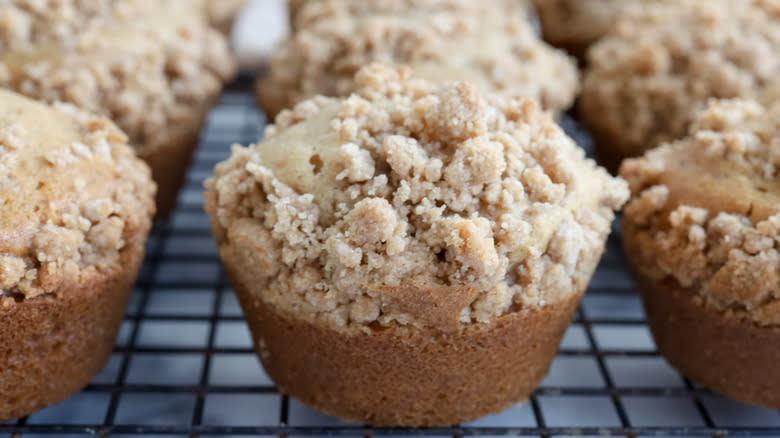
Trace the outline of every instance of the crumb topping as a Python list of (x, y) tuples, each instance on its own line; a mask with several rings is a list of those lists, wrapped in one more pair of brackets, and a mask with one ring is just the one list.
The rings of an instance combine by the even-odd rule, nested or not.
[(599, 259), (616, 209), (629, 197), (626, 185), (596, 166), (533, 100), (490, 101), (467, 83), (436, 84), (409, 78), (410, 70), (372, 65), (356, 74), (357, 93), (345, 99), (317, 97), (282, 112), (261, 143), (246, 148), (235, 145), (231, 159), (216, 166), (216, 177), (206, 182), (206, 200), (223, 257), (245, 264), (243, 273), (264, 299), (303, 318), (320, 319), (342, 328), (395, 324), (455, 329), (471, 323), (489, 324), (511, 309), (542, 306), (583, 291)]
[(0, 297), (30, 298), (49, 293), (56, 293), (64, 282), (79, 280), (98, 273), (120, 268), (120, 258), (124, 249), (141, 246), (151, 225), (151, 217), (154, 212), (155, 185), (151, 182), (149, 170), (126, 145), (127, 137), (109, 120), (92, 116), (64, 103), (50, 108), (0, 89), (0, 221)]
[[(167, 0), (167, 8), (138, 1), (132, 18), (102, 17), (86, 28), (79, 27), (81, 21), (74, 18), (53, 35), (30, 33), (29, 46), (0, 54), (0, 86), (49, 102), (61, 101), (71, 103), (82, 109), (111, 118), (129, 135), (131, 142), (141, 149), (151, 149), (167, 144), (170, 128), (188, 120), (193, 107), (202, 107), (218, 94), (222, 82), (232, 75), (234, 67), (225, 39), (189, 10), (186, 2)], [(81, 1), (94, 6), (110, 4), (117, 9), (126, 2), (110, 2), (93, 0), (49, 1), (62, 7), (43, 13), (30, 13), (23, 17), (14, 14), (13, 9), (36, 11), (39, 1), (16, 0), (10, 5), (0, 5), (0, 16), (6, 13), (5, 28), (25, 26), (44, 29), (58, 22), (60, 15), (75, 16)], [(55, 49), (43, 39), (54, 36), (62, 46)]]
[(562, 111), (571, 105), (579, 87), (576, 64), (562, 52), (548, 46), (536, 37), (523, 3), (506, 0), (485, 3), (468, 0), (429, 0), (331, 1), (308, 2), (295, 17), (298, 30), (278, 49), (271, 63), (270, 76), (261, 88), (265, 101), (276, 101), (280, 108), (290, 108), (296, 103), (319, 94), (330, 96), (348, 96), (355, 88), (354, 75), (359, 68), (372, 62), (407, 64), (412, 67), (415, 77), (432, 80), (463, 80), (477, 85), (482, 92), (515, 97), (532, 97), (540, 100), (545, 110)]
[(620, 173), (629, 182), (634, 197), (626, 207), (624, 215), (626, 229), (636, 236), (637, 267), (643, 274), (655, 279), (674, 278), (684, 287), (697, 289), (704, 300), (722, 310), (748, 318), (762, 325), (780, 326), (780, 184), (777, 179), (780, 168), (780, 105), (768, 110), (753, 101), (728, 100), (713, 102), (694, 122), (687, 138), (651, 151), (643, 158), (626, 161)]
[(619, 22), (612, 33), (594, 46), (589, 53), (589, 68), (586, 74), (583, 92), (583, 115), (591, 126), (622, 150), (624, 155), (635, 156), (666, 141), (670, 141), (684, 136), (696, 113), (704, 108), (708, 98), (757, 98), (766, 85), (780, 76), (780, 58), (776, 50), (780, 45), (780, 4), (775, 0), (748, 0), (735, 2), (727, 0), (685, 0), (637, 9), (633, 15)]
[(15, 50), (29, 50), (40, 44), (67, 45), (72, 42), (72, 34), (100, 27), (104, 21), (123, 21), (133, 17), (145, 0), (7, 0), (0, 4), (0, 52)]

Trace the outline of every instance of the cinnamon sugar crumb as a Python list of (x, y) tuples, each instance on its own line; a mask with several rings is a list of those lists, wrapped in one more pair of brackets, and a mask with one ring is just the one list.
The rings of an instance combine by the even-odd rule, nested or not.
[[(324, 320), (335, 327), (366, 329), (369, 324), (453, 327), (474, 323), (488, 324), (512, 308), (540, 307), (583, 291), (598, 261), (616, 209), (624, 203), (629, 193), (624, 183), (597, 167), (532, 100), (492, 101), (464, 83), (435, 84), (409, 78), (409, 69), (374, 65), (363, 69), (356, 75), (357, 93), (345, 99), (319, 97), (282, 112), (262, 143), (245, 148), (234, 147), (231, 159), (216, 166), (216, 177), (206, 182), (207, 207), (225, 264), (262, 299), (303, 318)], [(411, 303), (424, 297), (442, 305), (438, 313)]]
[[(634, 197), (626, 207), (624, 217), (628, 231), (635, 234), (638, 250), (636, 266), (643, 274), (655, 279), (672, 277), (684, 287), (696, 289), (706, 302), (723, 311), (730, 311), (763, 325), (778, 325), (780, 294), (780, 201), (775, 182), (780, 168), (775, 158), (780, 152), (780, 107), (765, 109), (753, 101), (712, 101), (693, 123), (689, 137), (649, 152), (644, 158), (626, 161), (620, 174), (629, 181)], [(688, 194), (697, 184), (707, 184), (710, 189), (705, 197)], [(686, 185), (678, 185), (682, 177)]]
[(735, 98), (756, 99), (780, 77), (780, 58), (776, 49), (780, 44), (780, 17), (777, 0), (747, 0), (743, 1), (719, 0), (677, 0), (660, 2), (640, 1), (633, 13), (621, 18), (613, 31), (590, 49), (583, 88), (583, 115), (593, 131), (621, 157), (636, 156), (665, 142), (683, 137), (697, 113), (705, 108), (708, 98), (730, 99)]
[(151, 223), (154, 206), (155, 185), (151, 182), (149, 169), (139, 161), (126, 143), (127, 137), (108, 120), (89, 115), (69, 105), (61, 105), (51, 108), (0, 89), (0, 189), (0, 253), (0, 297), (3, 305), (9, 305), (8, 295), (29, 298), (58, 291), (65, 282), (78, 282), (90, 275), (120, 269), (120, 257), (124, 250), (142, 245)]

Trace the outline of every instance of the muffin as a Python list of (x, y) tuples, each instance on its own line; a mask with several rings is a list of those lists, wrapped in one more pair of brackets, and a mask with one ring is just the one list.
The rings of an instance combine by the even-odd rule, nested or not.
[(542, 380), (601, 255), (614, 213), (628, 197), (627, 186), (596, 166), (532, 99), (491, 101), (466, 82), (431, 83), (411, 78), (409, 69), (371, 65), (356, 74), (356, 93), (348, 98), (315, 97), (281, 113), (261, 144), (234, 148), (230, 159), (216, 167), (216, 177), (206, 182), (206, 205), (223, 262), (244, 310), (260, 360), (280, 390), (321, 411), (346, 419), (382, 426), (425, 426), (455, 424), (498, 411), (527, 398)]
[(688, 137), (648, 152), (643, 158), (626, 160), (620, 174), (629, 182), (633, 196), (624, 213), (623, 236), (629, 260), (643, 298), (650, 327), (661, 354), (685, 376), (706, 387), (744, 402), (780, 409), (780, 284), (780, 184), (778, 176), (780, 161), (780, 104), (766, 109), (751, 100), (712, 101), (693, 123)]
[(407, 64), (412, 67), (415, 77), (432, 80), (463, 80), (475, 84), (485, 93), (514, 97), (533, 97), (539, 99), (545, 109), (558, 112), (570, 107), (579, 89), (576, 64), (562, 52), (548, 46), (538, 39), (522, 3), (503, 0), (497, 3), (475, 2), (471, 0), (378, 0), (371, 2), (359, 0), (321, 0), (306, 5), (299, 11), (296, 19), (301, 27), (282, 44), (272, 59), (269, 76), (258, 84), (259, 99), (269, 119), (282, 110), (317, 95), (348, 96), (355, 88), (354, 75), (359, 68), (372, 62)]
[[(139, 156), (148, 163), (160, 188), (157, 199), (159, 217), (166, 217), (173, 209), (204, 119), (219, 93), (223, 81), (231, 77), (235, 68), (224, 37), (208, 27), (201, 17), (190, 10), (188, 2), (169, 0), (166, 8), (153, 7), (159, 3), (140, 0), (67, 0), (55, 2), (61, 8), (42, 13), (34, 6), (41, 2), (33, 0), (15, 0), (0, 4), (0, 15), (8, 25), (0, 27), (1, 43), (10, 50), (0, 51), (0, 86), (46, 102), (67, 102), (90, 112), (108, 117), (127, 133)], [(94, 9), (80, 9), (86, 4), (94, 5)], [(100, 8), (105, 2), (114, 8)]]
[(127, 137), (107, 119), (94, 117), (65, 104), (49, 107), (5, 90), (0, 90), (0, 259), (0, 370), (0, 422), (31, 413), (46, 406), (63, 400), (86, 385), (103, 367), (110, 356), (144, 252), (144, 245), (154, 212), (155, 187), (148, 168), (127, 145)]
[(609, 33), (626, 14), (633, 15), (657, 4), (669, 5), (673, 7), (680, 7), (679, 1), (667, 0), (532, 0), (538, 13), (544, 39), (554, 46), (563, 48), (580, 59), (584, 59), (587, 48)]
[(607, 167), (617, 168), (622, 159), (636, 156), (663, 143), (684, 136), (696, 113), (705, 108), (708, 98), (756, 98), (768, 82), (780, 76), (780, 56), (776, 50), (780, 45), (780, 15), (777, 2), (772, 0), (749, 0), (736, 2), (727, 0), (689, 1), (680, 2), (679, 7), (664, 8), (646, 16), (637, 16), (635, 21), (620, 26), (614, 33), (603, 39), (589, 51), (582, 100), (582, 117), (596, 140), (599, 157)]

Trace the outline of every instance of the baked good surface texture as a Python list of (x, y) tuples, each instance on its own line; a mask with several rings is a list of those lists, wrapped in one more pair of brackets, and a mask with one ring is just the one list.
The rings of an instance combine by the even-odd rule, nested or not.
[(735, 2), (726, 0), (698, 1), (686, 0), (662, 7), (644, 8), (631, 19), (625, 21), (589, 51), (582, 96), (582, 116), (595, 139), (600, 159), (611, 168), (617, 168), (622, 159), (640, 155), (666, 141), (674, 140), (684, 136), (696, 113), (704, 108), (709, 98), (758, 98), (768, 84), (780, 76), (780, 58), (776, 49), (780, 46), (780, 4), (775, 0), (752, 0)]
[[(155, 180), (159, 182), (158, 209), (164, 215), (172, 208), (205, 116), (220, 91), (222, 83), (232, 75), (235, 68), (225, 38), (206, 24), (201, 15), (191, 10), (191, 3), (178, 0), (166, 0), (163, 8), (156, 0), (122, 0), (115, 2), (91, 0), (64, 0), (57, 3), (63, 11), (55, 13), (58, 9), (37, 10), (39, 2), (31, 0), (13, 0), (0, 5), (0, 17), (5, 17), (5, 36), (15, 49), (0, 52), (0, 86), (46, 102), (67, 102), (87, 111), (109, 117), (128, 135), (139, 156), (150, 164)], [(97, 12), (89, 13), (92, 9), (82, 9), (81, 3), (90, 3)], [(72, 20), (63, 22), (62, 15)], [(51, 27), (59, 31), (45, 30)]]
[[(427, 425), (455, 423), (497, 411), (528, 395), (544, 376), (571, 315), (601, 255), (614, 212), (628, 197), (626, 186), (595, 165), (533, 100), (488, 100), (468, 83), (436, 84), (411, 78), (409, 69), (371, 65), (356, 74), (357, 92), (348, 98), (315, 98), (281, 113), (261, 143), (247, 148), (235, 147), (231, 159), (217, 166), (215, 178), (207, 181), (206, 204), (220, 252), (247, 315), (260, 358), (280, 388), (310, 405), (337, 416), (382, 425)], [(319, 363), (322, 372), (305, 374), (305, 368)], [(484, 376), (469, 380), (484, 365)], [(404, 370), (399, 358), (411, 361)], [(453, 360), (462, 353), (465, 361)]]
[(712, 102), (693, 123), (688, 137), (649, 152), (642, 158), (625, 161), (620, 174), (629, 182), (634, 197), (624, 210), (624, 239), (632, 268), (641, 281), (650, 324), (661, 352), (680, 370), (695, 381), (744, 401), (778, 409), (780, 405), (780, 376), (775, 365), (780, 357), (780, 200), (780, 185), (777, 178), (780, 153), (780, 105), (765, 107), (753, 101), (726, 100)]
[(4, 340), (0, 345), (0, 394), (0, 420), (27, 414), (45, 406), (62, 400), (88, 383), (89, 379), (98, 373), (109, 357), (144, 250), (144, 245), (154, 211), (155, 184), (151, 181), (148, 167), (137, 158), (127, 143), (127, 137), (108, 120), (90, 115), (65, 104), (51, 108), (0, 89), (0, 336)]
[(582, 59), (590, 46), (609, 33), (618, 25), (620, 21), (637, 13), (644, 13), (647, 8), (662, 4), (680, 7), (678, 1), (674, 0), (532, 0), (537, 11), (542, 28), (542, 32), (545, 40), (558, 47), (564, 48), (570, 53)]
[(557, 112), (570, 107), (579, 89), (578, 74), (575, 63), (562, 52), (552, 48), (537, 37), (522, 3), (498, 2), (475, 2), (468, 0), (383, 0), (371, 2), (352, 0), (323, 0), (304, 5), (296, 16), (298, 28), (289, 39), (283, 42), (272, 59), (269, 76), (260, 82), (258, 90), (260, 100), (267, 114), (273, 116), (283, 109), (316, 95), (347, 96), (355, 89), (354, 74), (359, 68), (372, 62), (391, 64), (409, 64), (416, 77), (432, 80), (464, 80), (476, 85), (482, 92), (513, 97), (532, 97), (540, 100), (544, 108)]

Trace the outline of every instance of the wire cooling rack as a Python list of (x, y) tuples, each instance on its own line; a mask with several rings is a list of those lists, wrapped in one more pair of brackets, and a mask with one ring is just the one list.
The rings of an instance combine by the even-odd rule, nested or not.
[[(261, 137), (264, 121), (244, 80), (231, 86), (211, 113), (177, 210), (168, 224), (157, 226), (148, 244), (148, 253), (112, 358), (104, 370), (80, 395), (28, 417), (0, 424), (0, 437), (82, 437), (92, 435), (118, 437), (150, 436), (163, 437), (295, 436), (496, 436), (505, 435), (546, 437), (585, 436), (780, 436), (780, 413), (739, 404), (695, 386), (675, 372), (657, 353), (624, 264), (617, 230), (546, 379), (530, 401), (493, 416), (472, 423), (436, 429), (376, 429), (357, 424), (347, 424), (321, 414), (279, 394), (258, 363), (240, 309), (221, 266), (202, 205), (202, 181), (210, 175), (215, 164), (228, 156), (231, 143), (250, 144)], [(567, 130), (587, 145), (572, 120), (563, 120)]]

